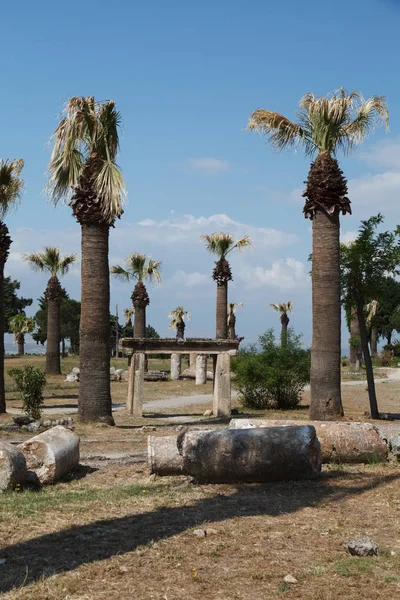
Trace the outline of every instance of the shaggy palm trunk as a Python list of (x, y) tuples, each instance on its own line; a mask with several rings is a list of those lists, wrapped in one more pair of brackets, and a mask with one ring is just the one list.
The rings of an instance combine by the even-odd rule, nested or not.
[(341, 367), (341, 312), (340, 289), (340, 245), (339, 234), (340, 230), (339, 215), (336, 210), (333, 215), (329, 215), (324, 211), (318, 210), (313, 219), (312, 300), (312, 321), (313, 327), (310, 382), (311, 386), (310, 418), (314, 420), (332, 420), (343, 415), (341, 396), (341, 381), (340, 377)]
[(229, 316), (228, 333), (228, 339), (233, 340), (237, 339), (236, 338), (236, 332), (235, 328), (236, 324), (236, 317), (232, 312)]
[(109, 267), (108, 257), (109, 251), (109, 226), (104, 223), (81, 223), (82, 239), (81, 286), (80, 353), (80, 385), (78, 405), (78, 412), (81, 420), (86, 422), (102, 420), (114, 425), (110, 389), (110, 321), (109, 312), (110, 300)]
[(281, 344), (281, 348), (285, 348), (287, 345), (287, 333), (289, 321), (289, 319), (286, 313), (283, 313), (281, 317)]
[(358, 296), (357, 301), (357, 314), (359, 323), (361, 342), (362, 349), (364, 356), (367, 378), (369, 399), (370, 405), (371, 418), (375, 419), (379, 419), (379, 413), (376, 396), (372, 363), (368, 345), (368, 339), (366, 322), (364, 310), (364, 306), (365, 302), (361, 296)]
[(377, 355), (377, 344), (378, 332), (376, 327), (372, 326), (371, 329), (371, 336), (370, 340), (371, 350), (371, 355), (373, 356)]
[(24, 349), (24, 335), (23, 333), (19, 333), (18, 335), (17, 333), (17, 339), (18, 355), (22, 356), (25, 354)]
[(217, 284), (216, 314), (216, 338), (223, 339), (227, 339), (227, 312), (228, 290), (228, 284), (227, 280)]
[(183, 340), (184, 338), (185, 324), (182, 320), (182, 322), (178, 323), (176, 327), (176, 339)]
[[(356, 309), (352, 309), (351, 313), (350, 330), (350, 339), (353, 340), (358, 338), (360, 341), (360, 329)], [(360, 352), (361, 348), (351, 343), (350, 346), (350, 364), (353, 369), (356, 367), (357, 360), (359, 360)]]
[(150, 303), (149, 297), (145, 286), (141, 280), (139, 280), (136, 285), (131, 297), (135, 312), (134, 323), (134, 332), (133, 334), (134, 338), (146, 338), (146, 308)]
[(7, 226), (2, 222), (0, 220), (0, 414), (6, 412), (5, 384), (4, 379), (4, 358), (5, 354), (4, 347), (4, 267), (9, 253), (9, 249), (12, 242), (9, 233)]
[(46, 362), (45, 373), (51, 375), (56, 375), (61, 374), (60, 352), (61, 330), (61, 305), (62, 299), (65, 293), (59, 282), (58, 278), (54, 275), (50, 279), (47, 286), (45, 295), (48, 301), (47, 341), (46, 350)]

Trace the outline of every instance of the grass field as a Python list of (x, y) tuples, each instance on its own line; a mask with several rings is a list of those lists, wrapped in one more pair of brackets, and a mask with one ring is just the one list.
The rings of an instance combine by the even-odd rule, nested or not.
[[(11, 600), (136, 600), (258, 600), (283, 598), (310, 600), (394, 600), (400, 596), (400, 469), (399, 464), (343, 466), (325, 468), (319, 481), (278, 483), (266, 485), (194, 485), (184, 477), (150, 479), (145, 461), (146, 441), (150, 426), (152, 435), (176, 434), (176, 426), (168, 417), (185, 414), (198, 417), (200, 426), (220, 426), (219, 420), (202, 418), (202, 412), (211, 406), (207, 404), (159, 411), (137, 420), (123, 411), (115, 412), (116, 427), (76, 424), (76, 430), (81, 436), (81, 467), (65, 480), (38, 492), (25, 491), (0, 495), (0, 562), (0, 597)], [(77, 404), (78, 384), (64, 382), (65, 375), (78, 362), (67, 358), (63, 363), (63, 377), (48, 378), (45, 406), (63, 406)], [(346, 418), (365, 420), (368, 403), (365, 385), (343, 387)], [(145, 383), (145, 401), (177, 395), (198, 393), (199, 387), (190, 382)], [(343, 543), (353, 536), (370, 536), (380, 545), (379, 557), (353, 558), (346, 553)], [(382, 412), (399, 412), (400, 382), (377, 384), (378, 401)], [(304, 394), (302, 406), (294, 412), (267, 411), (270, 418), (304, 418), (307, 414), (308, 394)], [(127, 383), (114, 382), (112, 386), (113, 402), (124, 402)], [(7, 379), (8, 406), (19, 406)], [(24, 361), (43, 366), (43, 358), (27, 357)], [(282, 581), (287, 574), (293, 575), (298, 583), (289, 584)], [(211, 530), (205, 538), (194, 535), (196, 529)], [(7, 358), (7, 368), (22, 361)], [(120, 458), (106, 459), (107, 453), (120, 453)], [(205, 393), (212, 390), (209, 382), (199, 389)], [(15, 439), (15, 434), (2, 434), (3, 439)], [(29, 434), (18, 434), (18, 440)], [(10, 417), (2, 416), (1, 423)]]

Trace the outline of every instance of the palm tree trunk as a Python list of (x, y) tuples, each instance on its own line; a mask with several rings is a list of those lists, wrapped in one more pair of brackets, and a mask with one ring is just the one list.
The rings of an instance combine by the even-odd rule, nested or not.
[(61, 342), (61, 354), (62, 358), (65, 358), (66, 356), (66, 352), (65, 339), (66, 338), (62, 337)]
[(364, 307), (365, 301), (361, 298), (357, 298), (357, 313), (359, 324), (361, 341), (362, 351), (363, 351), (367, 377), (369, 399), (370, 405), (371, 418), (375, 419), (379, 419), (379, 412), (377, 402), (374, 379), (372, 363), (368, 345), (368, 339)]
[(111, 396), (110, 389), (110, 296), (109, 273), (109, 225), (95, 223), (91, 224), (81, 223), (81, 230), (82, 235), (81, 282), (80, 357), (80, 386), (78, 404), (78, 413), (81, 420), (86, 422), (101, 420), (113, 425)]
[(227, 313), (228, 291), (228, 284), (227, 280), (217, 284), (216, 314), (216, 339), (227, 339)]
[(18, 351), (18, 355), (24, 356), (23, 355), (25, 354), (24, 349), (24, 335), (23, 333), (19, 333), (17, 336)]
[(289, 318), (285, 312), (281, 317), (281, 348), (285, 348), (287, 345), (287, 331), (289, 322)]
[(370, 341), (371, 349), (371, 355), (373, 356), (377, 355), (377, 342), (378, 332), (376, 327), (372, 326), (371, 329), (371, 337)]
[(5, 384), (4, 377), (4, 359), (5, 355), (4, 346), (4, 264), (1, 260), (0, 265), (0, 414), (6, 412)]
[(135, 307), (134, 330), (134, 338), (146, 338), (146, 307), (138, 304)]
[[(360, 331), (358, 318), (356, 309), (352, 308), (351, 312), (350, 331), (350, 339), (359, 338), (360, 340)], [(356, 363), (358, 359), (359, 351), (357, 347), (350, 343), (350, 365), (353, 369), (356, 367)]]
[(4, 379), (4, 360), (5, 356), (4, 345), (4, 267), (8, 256), (11, 243), (12, 243), (7, 226), (0, 220), (0, 414), (6, 412), (5, 382)]
[(314, 420), (332, 420), (343, 415), (341, 396), (341, 363), (341, 313), (340, 290), (340, 242), (339, 237), (340, 227), (339, 216), (337, 212), (330, 216), (320, 209), (315, 215), (313, 221), (312, 280), (312, 315), (313, 331), (311, 361), (311, 379), (310, 418)]
[(61, 374), (60, 351), (61, 325), (61, 299), (57, 298), (52, 299), (48, 298), (48, 312), (47, 333), (46, 362), (45, 373), (51, 375), (57, 375)]

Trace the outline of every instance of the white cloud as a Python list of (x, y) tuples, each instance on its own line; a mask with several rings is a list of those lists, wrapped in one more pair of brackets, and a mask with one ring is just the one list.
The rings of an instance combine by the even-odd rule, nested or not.
[(341, 243), (348, 244), (351, 242), (353, 242), (358, 236), (358, 232), (356, 231), (348, 231), (346, 232), (342, 232), (340, 238)]
[(209, 158), (194, 158), (188, 159), (188, 163), (190, 171), (202, 173), (206, 175), (214, 175), (218, 174), (222, 172), (226, 172), (230, 170), (230, 163), (226, 161), (210, 157)]
[[(140, 239), (148, 239), (156, 243), (162, 239), (164, 242), (173, 243), (181, 243), (186, 240), (198, 242), (201, 234), (208, 234), (220, 230), (228, 230), (237, 237), (241, 237), (246, 234), (251, 238), (256, 246), (278, 247), (290, 245), (300, 242), (297, 235), (288, 233), (270, 228), (258, 227), (248, 224), (239, 222), (234, 220), (225, 214), (216, 214), (209, 217), (196, 217), (189, 214), (184, 216), (157, 221), (149, 219), (143, 220), (136, 224), (140, 227), (135, 231), (135, 237), (138, 233)], [(159, 229), (163, 229), (162, 238), (160, 234)], [(136, 226), (130, 225), (129, 229)], [(119, 230), (119, 238), (121, 234), (121, 230)]]
[(371, 146), (369, 150), (366, 152), (361, 153), (360, 157), (364, 162), (373, 167), (383, 167), (390, 170), (395, 169), (395, 170), (400, 169), (400, 138), (398, 138), (383, 140)]
[(399, 210), (400, 202), (400, 171), (389, 171), (378, 174), (369, 174), (362, 177), (353, 179), (349, 181), (349, 197), (354, 208), (355, 215), (370, 216), (379, 212)]
[(297, 260), (291, 257), (284, 259), (279, 259), (273, 262), (270, 268), (266, 268), (259, 266), (249, 269), (244, 268), (240, 271), (239, 276), (250, 288), (273, 287), (283, 291), (295, 290), (306, 287), (309, 283), (310, 279), (307, 269), (304, 264)]
[(202, 274), (204, 273), (196, 272), (188, 273), (183, 270), (179, 270), (165, 283), (179, 286), (190, 287), (202, 286), (208, 284), (212, 281), (210, 275)]

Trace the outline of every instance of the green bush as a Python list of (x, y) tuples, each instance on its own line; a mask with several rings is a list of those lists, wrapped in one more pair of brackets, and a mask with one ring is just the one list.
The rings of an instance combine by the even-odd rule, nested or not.
[(261, 353), (254, 346), (241, 350), (238, 355), (232, 362), (232, 369), (235, 375), (235, 385), (239, 391), (241, 404), (246, 408), (261, 409), (277, 408), (285, 410), (296, 408), (300, 401), (300, 393), (309, 381), (311, 356), (310, 351), (302, 348), (301, 343), (301, 337), (294, 334), (292, 330), (288, 331), (286, 346), (282, 348), (275, 340), (273, 330), (269, 330), (259, 338)]
[(40, 408), (44, 401), (42, 393), (46, 383), (46, 378), (44, 372), (37, 368), (31, 365), (27, 365), (22, 368), (17, 368), (9, 370), (8, 373), (14, 380), (15, 388), (19, 393), (23, 402), (23, 409), (26, 415), (35, 420), (40, 419), (41, 415), (41, 408)]

